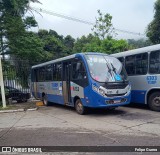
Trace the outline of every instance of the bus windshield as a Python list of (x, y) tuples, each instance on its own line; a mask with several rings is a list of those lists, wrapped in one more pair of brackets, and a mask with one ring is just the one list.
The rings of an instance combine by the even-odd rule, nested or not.
[(93, 55), (89, 54), (85, 56), (88, 64), (90, 73), (93, 79), (99, 82), (119, 82), (126, 81), (127, 79), (127, 75), (125, 70), (119, 60), (113, 57), (102, 55)]

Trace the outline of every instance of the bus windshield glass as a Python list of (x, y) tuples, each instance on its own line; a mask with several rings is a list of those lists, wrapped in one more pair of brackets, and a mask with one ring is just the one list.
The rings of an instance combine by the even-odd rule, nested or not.
[(88, 64), (90, 73), (93, 79), (99, 82), (119, 82), (126, 81), (127, 79), (127, 75), (125, 70), (123, 66), (118, 59), (117, 59), (113, 57), (102, 55), (93, 55), (89, 54), (85, 56)]

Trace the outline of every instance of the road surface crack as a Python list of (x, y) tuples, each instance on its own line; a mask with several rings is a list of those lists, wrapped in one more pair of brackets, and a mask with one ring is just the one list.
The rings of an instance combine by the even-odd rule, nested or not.
[(9, 131), (11, 131), (14, 126), (26, 115), (26, 112), (24, 112), (24, 113), (12, 126), (7, 130), (5, 130), (7, 131), (3, 133), (0, 137), (1, 140)]

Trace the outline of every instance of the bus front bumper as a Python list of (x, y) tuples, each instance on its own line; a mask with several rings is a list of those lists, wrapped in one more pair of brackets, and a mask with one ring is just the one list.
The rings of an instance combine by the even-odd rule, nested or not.
[(130, 92), (127, 96), (123, 96), (110, 98), (106, 98), (102, 97), (93, 99), (93, 101), (91, 102), (86, 103), (85, 105), (86, 107), (97, 108), (106, 108), (113, 107), (117, 107), (125, 105), (130, 104), (131, 97), (131, 93)]

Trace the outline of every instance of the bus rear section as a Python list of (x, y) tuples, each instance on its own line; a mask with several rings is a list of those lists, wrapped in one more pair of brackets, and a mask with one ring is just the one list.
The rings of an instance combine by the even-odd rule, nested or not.
[(132, 91), (131, 89), (131, 102), (134, 103), (140, 104), (144, 104), (148, 105), (149, 108), (154, 111), (160, 111), (160, 44), (156, 44), (158, 45), (154, 45), (137, 49), (132, 50), (118, 53), (111, 55), (117, 57), (123, 64), (126, 70), (129, 77), (129, 81), (131, 82)]
[[(130, 85), (125, 71), (122, 65), (118, 59), (111, 57), (109, 57), (103, 54), (96, 54), (92, 53), (88, 54), (77, 54), (67, 57), (59, 59), (32, 67), (32, 93), (34, 97), (42, 99), (47, 106), (48, 102), (61, 104), (74, 107), (79, 114), (85, 114), (88, 108), (111, 108), (129, 104), (130, 100)], [(56, 69), (58, 64), (61, 67), (58, 69)]]

